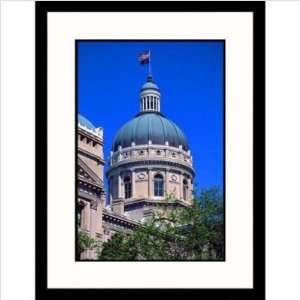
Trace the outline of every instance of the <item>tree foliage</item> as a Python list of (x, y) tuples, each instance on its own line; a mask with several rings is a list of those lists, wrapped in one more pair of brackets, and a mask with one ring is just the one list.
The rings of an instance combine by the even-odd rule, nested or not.
[[(199, 196), (195, 196), (191, 207), (177, 209), (175, 205), (173, 209), (165, 209), (166, 205), (162, 205), (160, 209), (146, 222), (131, 232), (119, 232), (114, 235), (112, 239), (102, 245), (102, 250), (98, 252), (98, 260), (105, 260), (186, 260), (224, 260), (224, 218), (223, 195), (219, 188), (211, 188), (201, 192)], [(166, 202), (175, 200), (170, 196), (165, 200)]]
[(87, 232), (81, 231), (78, 232), (77, 249), (77, 258), (80, 259), (80, 254), (86, 250), (92, 250), (94, 249), (99, 250), (100, 248), (100, 243), (90, 236)]

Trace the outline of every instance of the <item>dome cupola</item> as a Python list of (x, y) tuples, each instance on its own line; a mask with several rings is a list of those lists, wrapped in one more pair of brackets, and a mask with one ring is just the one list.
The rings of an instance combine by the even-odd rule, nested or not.
[(147, 75), (147, 79), (146, 83), (142, 86), (140, 94), (140, 111), (143, 112), (147, 111), (152, 112), (160, 112), (160, 92), (158, 86), (154, 83), (153, 78), (151, 74)]

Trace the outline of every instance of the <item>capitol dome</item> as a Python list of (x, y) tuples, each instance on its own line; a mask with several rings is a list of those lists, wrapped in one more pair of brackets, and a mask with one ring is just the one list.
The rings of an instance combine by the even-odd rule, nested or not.
[[(113, 212), (122, 215), (126, 214), (130, 218), (142, 222), (150, 217), (156, 210), (161, 211), (161, 204), (166, 209), (191, 206), (192, 202), (193, 180), (195, 175), (191, 152), (186, 137), (179, 127), (160, 112), (161, 104), (161, 93), (151, 74), (148, 74), (147, 79), (140, 89), (140, 112), (118, 130), (113, 141), (109, 159), (109, 167), (106, 173), (109, 189), (109, 199)], [(165, 201), (166, 197), (170, 197), (171, 201)]]
[(189, 147), (185, 136), (181, 129), (174, 123), (166, 118), (164, 115), (159, 112), (146, 111), (139, 113), (136, 117), (125, 124), (121, 128), (117, 133), (114, 140), (112, 148), (113, 151), (117, 151), (120, 145), (123, 148), (130, 147), (133, 143), (136, 145), (147, 145), (151, 140), (151, 144), (158, 145), (167, 145), (178, 148), (181, 144), (183, 150), (188, 151)]

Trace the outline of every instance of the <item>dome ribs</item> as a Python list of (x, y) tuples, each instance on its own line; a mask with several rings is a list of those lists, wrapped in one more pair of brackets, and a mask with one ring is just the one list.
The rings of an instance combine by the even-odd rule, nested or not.
[(179, 127), (173, 122), (169, 120), (162, 115), (154, 112), (148, 112), (146, 113), (138, 114), (135, 118), (131, 120), (121, 127), (115, 138), (112, 149), (117, 152), (119, 144), (124, 148), (131, 146), (133, 141), (137, 145), (148, 145), (150, 139), (153, 145), (166, 145), (166, 142), (168, 142), (170, 146), (178, 148), (182, 144), (183, 149), (187, 151), (189, 147), (188, 146), (185, 136)]

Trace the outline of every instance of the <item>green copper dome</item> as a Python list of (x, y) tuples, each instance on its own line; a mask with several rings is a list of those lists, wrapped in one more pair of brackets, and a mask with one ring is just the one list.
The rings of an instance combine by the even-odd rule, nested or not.
[(166, 142), (168, 142), (169, 146), (175, 147), (179, 147), (181, 144), (183, 149), (187, 151), (189, 149), (187, 141), (184, 134), (178, 126), (174, 123), (166, 118), (159, 112), (148, 112), (150, 111), (140, 113), (133, 119), (123, 125), (116, 135), (112, 147), (112, 151), (117, 151), (119, 146), (122, 146), (122, 148), (129, 147), (134, 143), (137, 145), (147, 145), (150, 139), (152, 144), (157, 145), (166, 145)]

